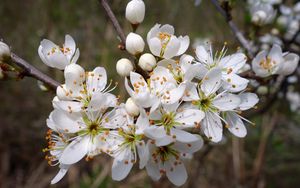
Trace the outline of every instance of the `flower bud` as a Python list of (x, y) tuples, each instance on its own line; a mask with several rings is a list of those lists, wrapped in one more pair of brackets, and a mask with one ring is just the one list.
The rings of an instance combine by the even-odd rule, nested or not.
[(117, 62), (116, 67), (117, 73), (121, 76), (129, 76), (131, 71), (133, 71), (134, 68), (130, 60), (126, 59), (127, 58), (123, 58), (121, 59)]
[(148, 71), (152, 71), (153, 69), (156, 65), (156, 61), (155, 57), (151, 54), (150, 53), (146, 53), (142, 55), (139, 60), (138, 64), (143, 70)]
[(143, 1), (144, 0), (132, 0), (127, 4), (125, 18), (132, 24), (139, 24), (144, 20), (145, 12), (145, 5)]
[(259, 86), (257, 90), (257, 93), (261, 95), (266, 95), (268, 92), (268, 88), (265, 86)]
[(140, 112), (139, 109), (139, 108), (132, 99), (133, 98), (128, 98), (125, 104), (125, 108), (128, 114), (132, 116), (138, 116)]
[(0, 41), (0, 62), (4, 61), (7, 57), (10, 57), (11, 53), (9, 46), (7, 44)]
[(259, 11), (258, 11), (254, 14), (252, 18), (252, 22), (259, 25), (262, 24), (267, 17), (267, 16), (266, 12), (265, 12), (261, 10)]
[(139, 54), (144, 51), (145, 43), (143, 39), (140, 35), (133, 33), (129, 33), (126, 39), (126, 49), (130, 54), (135, 55)]

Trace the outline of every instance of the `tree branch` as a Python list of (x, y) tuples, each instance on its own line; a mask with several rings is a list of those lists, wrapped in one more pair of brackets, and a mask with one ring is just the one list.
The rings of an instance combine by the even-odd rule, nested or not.
[(111, 9), (107, 1), (108, 0), (99, 0), (99, 1), (103, 7), (106, 12), (107, 15), (111, 21), (117, 33), (121, 40), (121, 43), (119, 48), (123, 50), (125, 50), (126, 37), (119, 23)]
[(211, 1), (216, 8), (220, 13), (226, 20), (236, 38), (242, 46), (245, 50), (246, 48), (249, 58), (253, 58), (254, 56), (254, 54), (252, 50), (248, 40), (247, 40), (243, 34), (232, 20), (232, 17), (230, 11), (228, 10), (223, 9), (219, 3), (218, 0), (211, 0)]
[(32, 65), (30, 64), (26, 61), (15, 54), (13, 53), (11, 53), (11, 59), (13, 62), (15, 64), (21, 68), (23, 69), (22, 75), (25, 76), (31, 77), (41, 81), (51, 88), (51, 89), (56, 90), (56, 88), (61, 84), (42, 72)]

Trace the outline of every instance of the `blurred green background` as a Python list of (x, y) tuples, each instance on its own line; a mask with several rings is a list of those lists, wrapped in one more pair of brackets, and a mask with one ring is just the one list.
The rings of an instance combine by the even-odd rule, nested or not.
[[(61, 82), (63, 81), (62, 72), (51, 69), (42, 63), (37, 53), (39, 42), (44, 38), (48, 38), (58, 44), (63, 44), (65, 33), (73, 36), (81, 53), (78, 63), (89, 71), (96, 66), (104, 66), (108, 71), (109, 78), (119, 82), (120, 86), (114, 92), (121, 95), (121, 100), (125, 100), (126, 92), (123, 87), (123, 79), (115, 73), (115, 64), (117, 60), (128, 55), (118, 49), (118, 40), (115, 32), (98, 1), (66, 0), (0, 0), (0, 38), (10, 45), (13, 51), (18, 55)], [(300, 137), (299, 114), (290, 112), (289, 105), (284, 101), (276, 103), (267, 113), (258, 115), (250, 120), (256, 122), (256, 127), (248, 126), (248, 136), (244, 139), (233, 138), (226, 130), (226, 140), (223, 144), (203, 148), (187, 165), (189, 180), (183, 187), (250, 187), (255, 167), (254, 162), (261, 153), (258, 146), (261, 142), (267, 141), (259, 174), (259, 187), (299, 187), (300, 179)], [(51, 101), (54, 96), (54, 92), (44, 92), (39, 89), (36, 80), (29, 78), (17, 81), (0, 81), (0, 187), (50, 187), (49, 183), (58, 171), (58, 167), (50, 167), (44, 159), (42, 149), (47, 146), (44, 137), (47, 130), (45, 122), (52, 109)], [(142, 25), (138, 28), (137, 32), (145, 37), (149, 29), (156, 23), (168, 23), (175, 26), (177, 34), (183, 35), (188, 34), (191, 39), (191, 43), (207, 38), (211, 39), (216, 48), (221, 48), (226, 40), (231, 51), (235, 51), (239, 45), (235, 40), (223, 17), (219, 14), (208, 0), (204, 0), (199, 7), (194, 7), (194, 0), (145, 0), (146, 6), (146, 17)], [(123, 182), (113, 182), (110, 176), (111, 159), (105, 156), (99, 156), (89, 162), (82, 161), (72, 167), (64, 179), (53, 187), (70, 187), (74, 188), (103, 187), (172, 187), (165, 178), (157, 183), (151, 181), (144, 170), (139, 171), (136, 167)], [(126, 33), (131, 32), (131, 25), (125, 20), (124, 13), (127, 1), (121, 0), (111, 0), (110, 4)], [(239, 9), (233, 12), (235, 20), (242, 29), (247, 27), (243, 21), (246, 9), (244, 1), (238, 2)], [(271, 123), (276, 111), (276, 118), (275, 130), (268, 135), (268, 130), (272, 128)], [(208, 151), (209, 152), (204, 159), (198, 159)], [(192, 47), (188, 53), (193, 54)]]

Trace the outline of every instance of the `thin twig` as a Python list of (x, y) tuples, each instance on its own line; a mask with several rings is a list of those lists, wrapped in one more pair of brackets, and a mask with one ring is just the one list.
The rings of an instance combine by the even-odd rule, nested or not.
[(17, 54), (12, 53), (11, 56), (11, 58), (14, 64), (15, 64), (21, 68), (23, 69), (22, 75), (25, 76), (36, 78), (38, 80), (39, 80), (44, 83), (48, 86), (52, 88), (50, 89), (56, 90), (56, 88), (61, 84), (55, 80), (42, 72), (32, 65), (28, 63), (28, 62), (16, 55)]
[(254, 56), (252, 49), (249, 42), (233, 21), (232, 18), (231, 14), (229, 10), (224, 10), (220, 5), (218, 1), (219, 0), (211, 0), (211, 1), (214, 5), (216, 8), (226, 20), (236, 38), (242, 46), (242, 47), (246, 49), (249, 57), (250, 58), (252, 59)]
[(107, 1), (108, 0), (99, 0), (99, 1), (103, 7), (106, 12), (106, 13), (113, 25), (119, 37), (120, 37), (121, 43), (119, 48), (123, 50), (125, 50), (125, 46), (126, 38), (124, 33), (119, 23), (110, 7)]

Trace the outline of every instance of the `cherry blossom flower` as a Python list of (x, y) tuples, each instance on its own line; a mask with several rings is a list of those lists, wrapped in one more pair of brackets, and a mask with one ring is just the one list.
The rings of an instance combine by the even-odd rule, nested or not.
[(298, 65), (299, 60), (299, 56), (297, 54), (291, 53), (282, 53), (281, 47), (275, 44), (269, 52), (265, 50), (258, 53), (252, 62), (252, 68), (256, 75), (261, 77), (265, 77), (276, 74), (284, 75), (288, 75), (293, 73), (297, 67)]
[(200, 128), (202, 129), (204, 133), (211, 141), (215, 142), (219, 142), (222, 138), (222, 134), (223, 130), (222, 121), (227, 124), (226, 120), (223, 119), (220, 114), (225, 112), (234, 110), (240, 105), (241, 101), (240, 97), (234, 94), (232, 94), (225, 90), (220, 93), (216, 93), (220, 88), (222, 84), (221, 79), (222, 76), (221, 69), (217, 68), (213, 68), (208, 72), (202, 80), (198, 89), (198, 100), (193, 100), (190, 106), (204, 111), (205, 115), (204, 119), (199, 123), (201, 124)]
[(66, 35), (65, 38), (65, 42), (62, 47), (59, 46), (55, 44), (51, 41), (47, 39), (42, 40), (40, 45), (38, 49), (38, 53), (40, 57), (43, 62), (44, 63), (50, 67), (55, 68), (62, 70), (67, 66), (67, 65), (76, 63), (79, 57), (79, 49), (76, 49), (76, 45), (74, 40), (70, 35)]
[(268, 24), (272, 22), (276, 16), (276, 11), (271, 4), (265, 3), (255, 3), (250, 6), (250, 11), (252, 18), (252, 22), (256, 24), (261, 26), (262, 25)]
[(160, 24), (156, 24), (148, 33), (147, 36), (147, 40), (150, 50), (155, 56), (167, 59), (170, 59), (175, 56), (178, 56), (184, 53), (187, 49), (189, 45), (190, 41), (188, 36), (181, 37), (183, 36), (176, 37), (174, 34), (174, 27), (170, 25), (167, 24), (162, 26)]
[[(50, 114), (50, 117), (56, 126), (58, 130), (66, 132), (66, 133), (76, 135), (70, 139), (70, 143), (63, 151), (59, 160), (60, 163), (68, 165), (74, 164), (80, 160), (85, 156), (92, 157), (103, 152), (110, 152), (109, 145), (110, 147), (109, 140), (111, 140), (111, 134), (113, 133), (113, 129), (116, 129), (122, 126), (126, 121), (126, 117), (124, 117), (125, 109), (121, 108), (116, 108), (110, 111), (97, 110), (99, 111), (89, 111), (86, 113), (72, 113), (72, 114), (56, 109)], [(103, 100), (109, 100), (107, 98)]]
[[(196, 58), (200, 63), (204, 65), (207, 70), (211, 70), (211, 69), (216, 67), (221, 69), (222, 71), (221, 77), (223, 82), (222, 85), (223, 89), (227, 90), (231, 92), (238, 92), (244, 90), (247, 86), (249, 81), (246, 79), (239, 76), (240, 70), (245, 66), (247, 59), (247, 57), (242, 53), (238, 52), (234, 54), (225, 56), (227, 51), (224, 45), (223, 49), (218, 53), (218, 51), (214, 57), (213, 55), (212, 48), (210, 44), (208, 48), (204, 46), (198, 46), (196, 49)], [(200, 68), (201, 72), (199, 72), (200, 78), (203, 78), (203, 75), (205, 75), (205, 70), (204, 72), (202, 68), (201, 70)]]
[(127, 122), (119, 128), (118, 132), (113, 133), (113, 143), (110, 155), (114, 157), (114, 161), (112, 167), (112, 179), (119, 181), (125, 178), (129, 173), (133, 166), (137, 161), (139, 155), (139, 165), (140, 169), (144, 168), (149, 158), (149, 152), (143, 139), (144, 137), (143, 131), (146, 127), (146, 122), (148, 122), (147, 116), (144, 110), (141, 110), (140, 116), (138, 118), (135, 123), (131, 116), (127, 115)]
[(176, 103), (172, 105), (164, 105), (152, 112), (149, 117), (151, 125), (145, 129), (145, 135), (151, 139), (155, 140), (155, 144), (158, 146), (162, 146), (167, 145), (173, 142), (178, 141), (184, 143), (194, 142), (194, 141), (198, 140), (198, 137), (190, 133), (183, 130), (183, 129), (190, 128), (194, 127), (200, 124), (201, 121), (204, 117), (204, 112), (200, 110), (196, 109), (184, 108), (178, 108), (180, 104)]
[(127, 91), (132, 98), (136, 103), (138, 105), (142, 107), (147, 108), (151, 107), (151, 112), (158, 108), (162, 104), (173, 104), (179, 101), (179, 100), (183, 95), (186, 87), (184, 83), (178, 85), (171, 72), (166, 68), (161, 66), (157, 66), (151, 74), (150, 78), (146, 82), (144, 78), (139, 74), (131, 71), (130, 77), (130, 81), (133, 88), (133, 90), (129, 85), (127, 77), (125, 80), (125, 86)]
[(79, 112), (88, 108), (91, 110), (99, 110), (99, 103), (101, 106), (104, 110), (109, 107), (115, 107), (117, 102), (116, 96), (108, 92), (115, 88), (109, 89), (111, 82), (107, 87), (107, 77), (106, 70), (102, 67), (96, 67), (93, 71), (86, 73), (83, 68), (76, 64), (72, 64), (67, 66), (64, 72), (65, 80), (65, 84), (58, 87), (57, 90), (57, 97), (53, 101), (53, 105), (57, 108), (64, 110), (70, 113), (75, 112)]
[(179, 186), (183, 185), (187, 179), (187, 173), (184, 164), (183, 160), (185, 160), (187, 156), (192, 154), (200, 149), (203, 145), (203, 141), (199, 135), (198, 140), (188, 143), (184, 143), (176, 142), (169, 145), (159, 147), (155, 145), (155, 142), (150, 140), (148, 141), (147, 146), (149, 148), (149, 152), (151, 157), (146, 166), (147, 173), (154, 181), (158, 181), (162, 175), (166, 175), (166, 176), (174, 185)]

